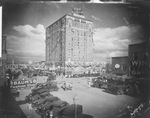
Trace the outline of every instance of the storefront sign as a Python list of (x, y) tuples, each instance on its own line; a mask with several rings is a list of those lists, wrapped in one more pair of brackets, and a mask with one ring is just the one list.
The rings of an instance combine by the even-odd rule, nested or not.
[(145, 66), (146, 64), (146, 62), (144, 61), (138, 60), (135, 60), (131, 61), (131, 66)]
[(34, 86), (36, 83), (36, 79), (31, 79), (33, 80), (23, 80), (15, 81), (11, 81), (10, 86), (12, 88), (21, 88)]
[(146, 76), (147, 74), (147, 66), (145, 61), (139, 60), (134, 60), (130, 62), (130, 71), (131, 69), (130, 74), (133, 76)]

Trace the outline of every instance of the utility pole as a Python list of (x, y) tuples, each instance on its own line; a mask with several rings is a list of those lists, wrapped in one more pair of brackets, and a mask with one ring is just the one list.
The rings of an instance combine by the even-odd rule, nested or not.
[(76, 105), (77, 96), (75, 94), (75, 98), (74, 96), (73, 100), (75, 107), (75, 118), (77, 118), (77, 103)]

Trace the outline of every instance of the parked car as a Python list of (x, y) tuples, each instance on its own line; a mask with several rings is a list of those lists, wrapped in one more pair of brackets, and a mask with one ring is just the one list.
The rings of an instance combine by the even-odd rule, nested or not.
[(60, 108), (60, 109), (65, 107), (69, 105), (66, 101), (64, 101), (59, 100), (54, 102), (53, 103), (53, 107), (57, 107)]
[(48, 92), (47, 91), (38, 95), (42, 97), (44, 98), (49, 96), (53, 96)]
[(45, 104), (41, 105), (37, 108), (36, 112), (41, 115), (46, 113), (47, 110), (52, 110), (53, 106), (51, 102), (45, 102)]
[(121, 85), (111, 84), (111, 86), (110, 84), (106, 90), (109, 94), (110, 93), (117, 95), (121, 95), (124, 94), (125, 86), (126, 85)]
[(38, 90), (42, 89), (44, 88), (38, 87), (40, 88), (35, 88), (31, 90), (33, 96), (34, 95), (36, 94)]
[(76, 104), (78, 105), (72, 104), (70, 105), (69, 105), (63, 109), (62, 109), (60, 113), (62, 113), (59, 115), (64, 116), (71, 116), (75, 115), (75, 107), (77, 111), (76, 110), (76, 115), (79, 115), (83, 113), (83, 109), (82, 105), (80, 105)]
[(44, 104), (46, 100), (45, 98), (40, 98), (42, 99), (39, 99), (33, 102), (32, 105), (32, 106), (37, 108), (38, 107), (42, 104)]
[(58, 97), (54, 96), (49, 96), (45, 98), (47, 100), (45, 101), (52, 102), (60, 100)]
[(26, 102), (30, 102), (31, 100), (32, 94), (31, 93), (25, 97), (25, 100)]
[(35, 92), (39, 94), (46, 92), (49, 92), (49, 90), (47, 89), (41, 88), (43, 89), (41, 89), (37, 91)]
[(35, 95), (30, 98), (32, 101), (37, 101), (35, 100), (41, 99), (41, 96), (38, 94)]

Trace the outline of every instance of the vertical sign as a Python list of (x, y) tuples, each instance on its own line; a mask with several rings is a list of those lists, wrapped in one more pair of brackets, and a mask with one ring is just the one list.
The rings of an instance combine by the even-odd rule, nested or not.
[(2, 56), (2, 6), (0, 6), (0, 59)]

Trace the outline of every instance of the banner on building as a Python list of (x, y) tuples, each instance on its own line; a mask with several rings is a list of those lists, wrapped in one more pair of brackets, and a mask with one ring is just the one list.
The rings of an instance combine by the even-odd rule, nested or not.
[(31, 87), (35, 85), (37, 81), (36, 79), (31, 79), (33, 80), (25, 80), (11, 81), (10, 84), (10, 88), (22, 88)]

